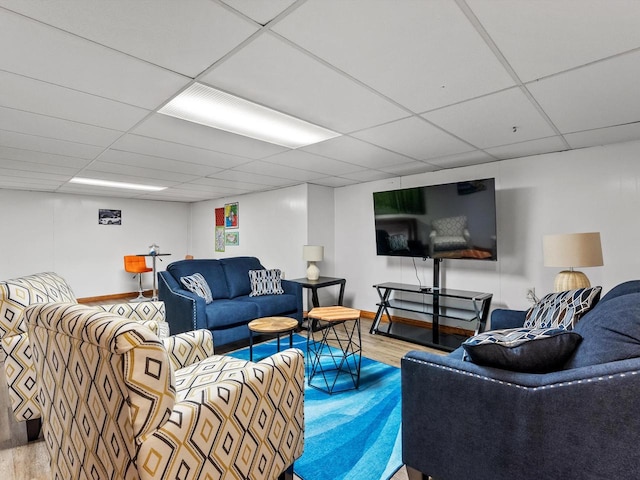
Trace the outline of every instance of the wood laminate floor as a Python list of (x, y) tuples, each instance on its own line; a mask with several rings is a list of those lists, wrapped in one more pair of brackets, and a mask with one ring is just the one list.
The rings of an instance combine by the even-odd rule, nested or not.
[[(0, 358), (1, 371), (0, 376), (0, 471), (3, 475), (3, 480), (50, 480), (50, 473), (48, 462), (48, 456), (44, 443), (41, 439), (28, 444), (24, 424), (16, 422), (10, 409), (6, 382), (4, 376), (4, 353)], [(443, 352), (418, 345), (379, 335), (369, 335), (370, 320), (362, 319), (362, 354), (377, 361), (400, 367), (400, 361), (406, 352), (413, 350), (431, 351), (437, 353)], [(404, 467), (393, 476), (391, 480), (412, 480), (416, 477), (414, 472), (408, 472)]]

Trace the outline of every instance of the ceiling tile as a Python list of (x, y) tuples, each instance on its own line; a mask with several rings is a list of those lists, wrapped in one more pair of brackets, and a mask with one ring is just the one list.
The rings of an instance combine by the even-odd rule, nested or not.
[(190, 0), (186, 2), (144, 2), (125, 0), (82, 0), (57, 0), (53, 2), (26, 2), (19, 0), (1, 0), (0, 4), (10, 9), (84, 38), (193, 78), (254, 33), (259, 28), (211, 0)]
[(99, 96), (154, 110), (170, 96), (189, 82), (188, 78), (93, 43), (85, 41), (75, 36), (7, 11), (0, 10), (0, 44), (13, 46), (0, 49), (0, 63), (4, 70)]
[(239, 172), (245, 172), (253, 174), (258, 174), (272, 176), (288, 179), (295, 180), (299, 182), (305, 182), (323, 177), (324, 174), (319, 173), (288, 166), (271, 163), (264, 161), (256, 161), (249, 164), (245, 164), (232, 170)]
[(321, 156), (299, 150), (286, 152), (272, 156), (267, 159), (268, 162), (302, 169), (314, 172), (319, 172), (325, 175), (340, 175), (362, 170), (360, 166)]
[(327, 177), (320, 179), (316, 180), (313, 182), (309, 182), (314, 184), (328, 187), (337, 188), (354, 184), (359, 183), (357, 180), (353, 180), (341, 177)]
[(267, 186), (281, 186), (294, 185), (300, 183), (289, 179), (279, 178), (262, 174), (252, 173), (233, 170), (226, 170), (211, 177), (214, 178), (224, 180), (229, 180), (239, 182), (244, 182)]
[(129, 129), (149, 114), (147, 110), (50, 84), (5, 72), (0, 70), (0, 106), (11, 108), (91, 125), (99, 126), (116, 130), (125, 131)]
[(640, 47), (640, 2), (633, 0), (535, 0), (465, 0), (522, 81), (528, 81), (582, 65), (635, 48)]
[(181, 183), (191, 181), (199, 177), (192, 175), (162, 170), (158, 168), (149, 169), (132, 161), (126, 164), (114, 163), (103, 161), (101, 156), (101, 160), (95, 161), (86, 169), (82, 172), (82, 176), (86, 176), (95, 179), (94, 172), (115, 174), (128, 177), (128, 182), (141, 183), (136, 179), (162, 180)]
[(302, 150), (339, 160), (364, 167), (371, 168), (380, 168), (413, 162), (414, 160), (407, 157), (349, 136), (343, 136), (332, 139), (303, 148)]
[(412, 117), (352, 134), (353, 136), (406, 156), (416, 159), (423, 160), (440, 156), (470, 151), (474, 148), (420, 119)]
[(361, 129), (407, 116), (407, 112), (353, 81), (272, 35), (262, 35), (242, 50), (202, 77), (202, 81), (229, 92), (321, 126), (343, 133)]
[(54, 178), (66, 180), (74, 176), (80, 169), (70, 166), (45, 164), (21, 160), (14, 160), (2, 158), (0, 154), (0, 170), (5, 172), (10, 171), (21, 172), (22, 175), (28, 175), (34, 172), (38, 174), (49, 175), (49, 178)]
[(562, 151), (568, 149), (561, 137), (556, 136), (552, 137), (528, 141), (486, 149), (487, 153), (501, 160), (541, 154), (545, 153)]
[(222, 1), (238, 11), (251, 18), (261, 25), (265, 25), (270, 21), (295, 2), (297, 0), (272, 0), (266, 1), (244, 0), (222, 0)]
[(579, 131), (636, 122), (640, 119), (640, 96), (629, 92), (637, 92), (638, 79), (640, 75), (640, 52), (630, 53), (528, 84), (526, 86), (556, 126), (560, 129), (560, 133), (571, 133)]
[(480, 150), (475, 151), (429, 159), (428, 163), (441, 168), (452, 168), (485, 163), (496, 160), (495, 158)]
[(75, 169), (79, 170), (83, 168), (92, 161), (89, 159), (84, 159), (53, 154), (15, 148), (0, 146), (0, 158), (10, 160), (15, 160), (21, 162), (28, 162), (40, 164), (44, 170), (49, 165)]
[(155, 113), (134, 129), (133, 133), (185, 145), (197, 147), (253, 159), (258, 159), (287, 150), (286, 148), (246, 137), (230, 133), (165, 115)]
[(582, 148), (609, 144), (636, 140), (640, 138), (640, 121), (634, 123), (599, 129), (591, 130), (564, 135), (565, 139), (572, 148)]
[(401, 2), (358, 0), (309, 0), (275, 26), (274, 30), (337, 67), (416, 112), (422, 112), (512, 86), (514, 82), (455, 3), (447, 1), (405, 1)]
[(264, 184), (253, 183), (248, 181), (242, 180), (232, 180), (209, 177), (199, 179), (190, 183), (196, 185), (202, 185), (210, 187), (220, 187), (233, 189), (250, 191), (257, 190), (264, 188)]
[(195, 177), (204, 176), (218, 172), (222, 169), (217, 167), (198, 163), (194, 163), (187, 161), (180, 161), (171, 159), (125, 151), (111, 149), (103, 153), (99, 158), (101, 161), (123, 165), (132, 165), (149, 170), (157, 170), (164, 172), (179, 173)]
[[(112, 150), (136, 153), (156, 157), (175, 160), (175, 164), (179, 165), (186, 159), (187, 162), (184, 167), (190, 172), (203, 171), (198, 169), (204, 167), (231, 168), (249, 162), (249, 159), (235, 156), (182, 144), (136, 135), (126, 135), (120, 139), (112, 146)], [(189, 166), (189, 162), (195, 164), (193, 167)]]
[(417, 174), (429, 172), (439, 170), (439, 168), (435, 166), (430, 163), (421, 162), (417, 161), (413, 161), (410, 163), (403, 163), (398, 165), (383, 167), (379, 169), (385, 172), (390, 173), (401, 176)]
[(85, 159), (93, 159), (99, 155), (103, 150), (103, 148), (89, 145), (28, 135), (0, 130), (0, 145), (5, 147), (21, 149), (72, 157), (77, 157)]
[(427, 119), (438, 126), (477, 147), (482, 148), (519, 142), (554, 135), (555, 132), (525, 95), (519, 88), (511, 89), (447, 107), (422, 115)]
[(363, 170), (365, 171), (358, 172), (342, 175), (342, 177), (352, 180), (356, 180), (360, 182), (366, 182), (384, 179), (389, 178), (396, 176), (395, 174), (381, 171), (371, 170)]
[(117, 138), (121, 136), (122, 132), (70, 121), (8, 108), (0, 107), (0, 129), (37, 136), (52, 138), (74, 142), (106, 147), (113, 143)]

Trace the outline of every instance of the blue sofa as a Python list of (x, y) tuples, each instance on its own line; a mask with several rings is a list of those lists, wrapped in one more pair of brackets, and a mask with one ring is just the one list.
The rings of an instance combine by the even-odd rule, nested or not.
[[(640, 462), (640, 416), (637, 409), (640, 404), (640, 281), (633, 280), (616, 286), (582, 317), (573, 331), (583, 338), (561, 369), (546, 373), (524, 373), (475, 364), (463, 359), (462, 348), (446, 356), (422, 352), (409, 352), (402, 360), (402, 382), (403, 460), (410, 467), (437, 480), (534, 480), (637, 479)], [(492, 328), (522, 327), (525, 313), (503, 310), (492, 313)]]
[[(287, 316), (302, 322), (303, 309), (302, 302), (302, 286), (298, 283), (284, 280), (280, 281), (285, 294), (267, 295), (251, 297), (251, 284), (248, 271), (265, 269), (256, 257), (232, 257), (221, 259), (205, 259), (183, 260), (171, 263), (167, 266), (166, 271), (158, 272), (158, 293), (160, 300), (165, 301), (166, 317), (172, 334), (204, 328), (212, 331), (215, 347), (246, 339), (250, 336), (247, 324), (253, 319), (270, 316)], [(201, 297), (185, 288), (179, 279), (199, 272), (206, 281), (211, 291), (213, 301), (209, 304)]]

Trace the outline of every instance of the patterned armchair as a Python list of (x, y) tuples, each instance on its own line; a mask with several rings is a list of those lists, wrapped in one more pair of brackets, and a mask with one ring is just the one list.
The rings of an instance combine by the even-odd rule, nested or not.
[[(63, 302), (78, 303), (71, 288), (63, 278), (52, 272), (45, 272), (0, 282), (0, 354), (4, 355), (5, 374), (13, 413), (17, 421), (27, 421), (27, 436), (30, 441), (38, 436), (40, 428), (40, 409), (35, 397), (37, 389), (36, 380), (27, 328), (23, 318), (23, 312), (26, 307), (34, 303)], [(165, 318), (164, 302), (144, 302), (142, 303), (121, 303), (98, 306), (94, 308), (111, 312), (141, 322), (161, 337), (168, 337), (169, 328)]]
[(470, 243), (470, 234), (467, 228), (467, 216), (457, 216), (438, 219), (432, 221), (432, 230), (430, 234), (430, 241), (432, 253), (444, 251), (460, 250), (468, 248)]
[[(38, 399), (42, 408), (44, 439), (50, 455), (53, 478), (172, 479), (264, 479), (291, 478), (293, 462), (302, 454), (304, 430), (303, 402), (304, 388), (304, 359), (301, 351), (291, 348), (255, 364), (220, 355), (201, 358), (203, 354), (213, 352), (212, 335), (205, 329), (170, 337), (174, 352), (168, 352), (155, 334), (137, 323), (81, 305), (65, 304), (38, 304), (25, 310), (40, 385)], [(208, 346), (195, 356), (188, 353), (187, 343), (199, 336)]]

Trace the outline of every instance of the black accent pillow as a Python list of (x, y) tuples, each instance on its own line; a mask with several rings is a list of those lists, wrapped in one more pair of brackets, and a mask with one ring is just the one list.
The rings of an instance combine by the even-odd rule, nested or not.
[(465, 359), (481, 365), (494, 367), (512, 371), (535, 373), (545, 373), (561, 369), (583, 338), (578, 333), (561, 328), (532, 329), (522, 328), (489, 331), (475, 336), (465, 341), (462, 345), (465, 351)]

